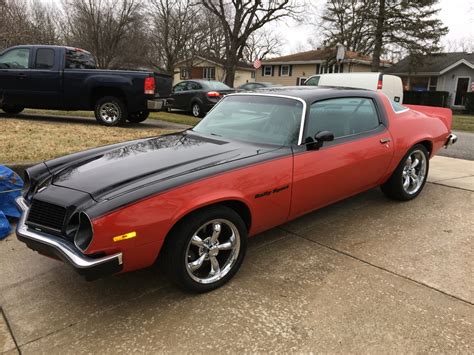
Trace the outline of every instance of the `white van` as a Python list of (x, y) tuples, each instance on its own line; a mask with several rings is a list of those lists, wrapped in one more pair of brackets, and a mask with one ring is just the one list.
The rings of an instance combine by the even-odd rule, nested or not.
[(392, 75), (385, 75), (381, 73), (373, 72), (364, 72), (362, 73), (345, 73), (323, 74), (319, 74), (311, 76), (305, 81), (304, 85), (309, 86), (331, 86), (353, 88), (359, 88), (373, 90), (380, 90), (385, 93), (388, 97), (396, 102), (403, 103), (403, 85), (400, 77)]

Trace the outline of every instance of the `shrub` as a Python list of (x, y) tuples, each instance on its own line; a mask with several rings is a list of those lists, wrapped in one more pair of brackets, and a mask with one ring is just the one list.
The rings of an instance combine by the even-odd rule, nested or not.
[(465, 94), (465, 108), (466, 112), (470, 114), (474, 114), (474, 92), (469, 92)]

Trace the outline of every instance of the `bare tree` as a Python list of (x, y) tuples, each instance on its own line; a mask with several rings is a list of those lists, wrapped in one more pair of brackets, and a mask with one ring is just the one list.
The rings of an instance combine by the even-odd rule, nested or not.
[(59, 36), (57, 26), (54, 20), (57, 9), (52, 6), (45, 6), (39, 0), (28, 2), (25, 0), (0, 0), (0, 49), (9, 47), (14, 45), (35, 43), (36, 44), (53, 44), (58, 42)]
[(94, 53), (101, 68), (114, 68), (121, 67), (129, 54), (140, 50), (147, 42), (144, 37), (137, 41), (137, 36), (140, 32), (145, 33), (141, 4), (141, 0), (63, 0), (63, 8), (65, 19), (63, 28), (65, 40), (68, 44), (82, 47)]
[(283, 42), (280, 36), (274, 32), (269, 31), (265, 29), (260, 30), (255, 32), (250, 35), (246, 43), (243, 53), (243, 59), (247, 62), (252, 62), (256, 59), (262, 59), (268, 56), (273, 56), (281, 54), (281, 50), (283, 45)]
[(154, 57), (151, 61), (156, 65), (162, 65), (168, 73), (173, 73), (175, 67), (178, 61), (191, 61), (200, 52), (206, 41), (210, 39), (210, 35), (213, 25), (206, 23), (202, 8), (193, 5), (192, 0), (151, 0), (152, 31), (151, 35)]
[(199, 0), (199, 3), (215, 15), (218, 20), (221, 24), (225, 38), (225, 51), (224, 69), (226, 74), (225, 83), (230, 86), (233, 86), (237, 64), (243, 57), (247, 42), (250, 36), (265, 25), (283, 18), (296, 15), (299, 9), (294, 0), (230, 0)]

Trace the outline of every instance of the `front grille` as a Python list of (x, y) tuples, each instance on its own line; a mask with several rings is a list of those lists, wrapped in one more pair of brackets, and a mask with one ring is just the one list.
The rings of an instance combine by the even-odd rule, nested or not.
[(37, 200), (33, 200), (32, 205), (31, 205), (26, 223), (28, 225), (33, 224), (37, 226), (40, 226), (58, 231), (62, 230), (63, 225), (66, 214), (66, 208), (49, 203)]

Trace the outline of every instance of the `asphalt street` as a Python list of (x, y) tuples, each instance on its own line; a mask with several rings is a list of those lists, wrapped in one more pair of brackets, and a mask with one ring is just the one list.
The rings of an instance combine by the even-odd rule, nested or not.
[(459, 159), (474, 160), (474, 133), (465, 132), (461, 131), (453, 131), (458, 137), (458, 141), (452, 146), (447, 149), (443, 149), (437, 153), (439, 155), (449, 157), (457, 158)]

